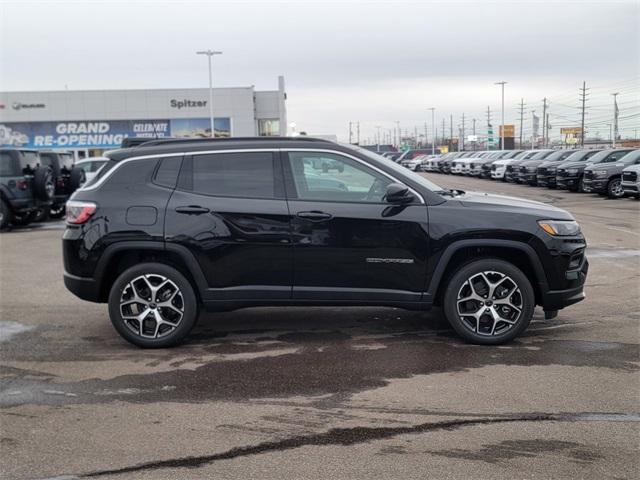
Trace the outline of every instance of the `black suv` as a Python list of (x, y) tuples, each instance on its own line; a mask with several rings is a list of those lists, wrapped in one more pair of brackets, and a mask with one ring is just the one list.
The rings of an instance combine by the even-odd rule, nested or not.
[(573, 162), (573, 156), (558, 166), (556, 182), (559, 188), (582, 192), (585, 191), (585, 180), (584, 173), (586, 168), (596, 165), (607, 163), (616, 162), (634, 149), (608, 149), (599, 151), (592, 155), (583, 157)]
[[(361, 148), (313, 138), (276, 138), (155, 140), (133, 148), (106, 153), (109, 160), (98, 174), (74, 194), (67, 204), (67, 226), (63, 239), (66, 287), (83, 300), (108, 303), (110, 317), (117, 331), (130, 342), (143, 347), (163, 347), (181, 342), (195, 324), (201, 307), (217, 311), (256, 306), (316, 305), (389, 306), (422, 311), (439, 304), (454, 329), (468, 341), (493, 345), (511, 340), (527, 328), (536, 305), (541, 305), (549, 319), (556, 316), (557, 310), (582, 300), (588, 264), (585, 254), (586, 242), (570, 213), (543, 203), (494, 195), (445, 190), (396, 163)], [(321, 172), (313, 167), (320, 160), (341, 163), (344, 168)]]
[(640, 150), (632, 150), (625, 154), (623, 149), (616, 156), (616, 160), (603, 163), (595, 164), (586, 168), (584, 172), (584, 192), (589, 193), (597, 193), (608, 196), (610, 198), (622, 198), (624, 195), (624, 189), (622, 185), (622, 173), (625, 168), (632, 165), (640, 164)]
[(25, 225), (35, 220), (40, 210), (50, 207), (53, 198), (55, 189), (53, 173), (49, 167), (42, 167), (40, 157), (36, 150), (8, 149), (0, 149), (0, 229), (4, 229), (11, 224), (18, 225)]
[(50, 167), (53, 173), (55, 188), (54, 198), (50, 207), (42, 209), (40, 219), (43, 219), (49, 216), (53, 218), (61, 218), (65, 213), (65, 204), (70, 195), (85, 182), (86, 176), (84, 170), (74, 167), (74, 158), (72, 152), (40, 151), (41, 165)]

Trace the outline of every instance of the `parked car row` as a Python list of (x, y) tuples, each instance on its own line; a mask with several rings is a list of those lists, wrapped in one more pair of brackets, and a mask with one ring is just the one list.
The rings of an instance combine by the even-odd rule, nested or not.
[(466, 175), (527, 185), (601, 194), (613, 198), (628, 196), (639, 198), (640, 194), (638, 175), (640, 168), (640, 150), (632, 148), (609, 149), (555, 150), (550, 149), (536, 150), (514, 150), (471, 152), (453, 152), (439, 156), (422, 155), (401, 164), (411, 170), (458, 175)]
[(24, 225), (49, 218), (60, 218), (65, 215), (67, 199), (82, 185), (108, 160), (101, 158), (91, 158), (74, 163), (73, 155), (69, 152), (32, 150), (7, 148), (0, 150), (0, 229), (4, 229), (11, 225)]

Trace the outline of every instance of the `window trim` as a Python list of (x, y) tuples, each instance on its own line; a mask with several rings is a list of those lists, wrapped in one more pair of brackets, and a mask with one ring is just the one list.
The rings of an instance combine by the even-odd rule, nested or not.
[[(423, 195), (410, 186), (405, 182), (400, 180), (376, 166), (348, 153), (333, 149), (303, 148), (248, 148), (246, 149), (223, 149), (200, 151), (188, 151), (168, 153), (159, 153), (148, 155), (135, 156), (120, 161), (95, 182), (89, 185), (81, 187), (78, 191), (91, 191), (96, 190), (102, 186), (122, 165), (138, 160), (179, 156), (184, 156), (183, 167), (187, 156), (192, 156), (209, 154), (228, 153), (259, 152), (263, 152), (286, 153), (290, 151), (301, 151), (331, 153), (344, 156), (354, 160), (386, 176), (395, 182), (405, 185), (418, 199), (420, 203), (426, 205)], [(239, 198), (237, 197), (228, 197), (231, 198)]]

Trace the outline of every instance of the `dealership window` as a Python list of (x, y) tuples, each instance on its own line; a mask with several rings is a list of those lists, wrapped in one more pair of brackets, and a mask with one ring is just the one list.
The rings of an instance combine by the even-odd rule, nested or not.
[(234, 197), (275, 198), (275, 189), (273, 155), (269, 152), (248, 152), (242, 153), (200, 155), (193, 155), (193, 182), (192, 191), (208, 195)]
[(259, 132), (259, 136), (280, 136), (280, 123), (279, 119), (259, 119), (258, 122)]

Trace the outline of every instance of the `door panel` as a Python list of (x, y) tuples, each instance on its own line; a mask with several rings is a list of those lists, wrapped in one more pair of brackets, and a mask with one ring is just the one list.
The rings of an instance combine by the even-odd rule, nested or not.
[[(195, 256), (203, 271), (209, 286), (208, 300), (259, 299), (287, 299), (291, 298), (292, 276), (292, 248), (290, 238), (289, 212), (284, 198), (239, 198), (213, 195), (216, 191), (228, 195), (261, 195), (282, 196), (283, 186), (274, 187), (267, 193), (265, 184), (259, 178), (275, 184), (282, 182), (280, 163), (271, 153), (263, 154), (247, 159), (247, 154), (240, 153), (207, 155), (206, 159), (196, 159), (194, 173), (194, 161), (189, 159), (167, 209), (166, 228), (166, 241), (185, 245)], [(213, 169), (208, 173), (200, 171), (204, 161), (217, 162), (220, 168)], [(274, 166), (263, 169), (259, 162), (268, 162)], [(246, 170), (239, 164), (244, 161), (248, 162)], [(211, 190), (206, 194), (195, 190)]]
[[(393, 206), (381, 201), (387, 186), (392, 180), (351, 159), (337, 155), (321, 153), (322, 159), (312, 158), (314, 153), (289, 152), (284, 161), (288, 200), (291, 218), (294, 264), (293, 299), (349, 300), (378, 301), (382, 300), (419, 301), (424, 284), (428, 251), (428, 230), (427, 207), (422, 203), (403, 206)], [(330, 159), (332, 167), (320, 172), (313, 170), (313, 165), (325, 165)]]

